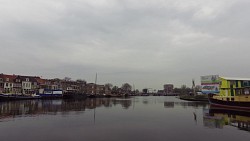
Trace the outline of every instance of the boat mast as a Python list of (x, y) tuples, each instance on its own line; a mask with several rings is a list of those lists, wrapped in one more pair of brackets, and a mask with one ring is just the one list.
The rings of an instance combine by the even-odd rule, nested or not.
[(135, 95), (135, 85), (133, 83), (133, 89)]
[(196, 96), (195, 86), (195, 82), (193, 78), (192, 81), (192, 83), (193, 95)]
[(97, 86), (97, 74), (96, 72), (95, 83), (95, 94), (96, 96)]
[[(95, 83), (95, 95), (96, 97), (97, 84), (97, 74), (96, 72)], [(96, 115), (96, 110), (95, 112), (96, 108), (96, 104), (95, 102), (94, 109), (94, 123), (95, 125)], [(95, 100), (96, 102), (96, 99)]]

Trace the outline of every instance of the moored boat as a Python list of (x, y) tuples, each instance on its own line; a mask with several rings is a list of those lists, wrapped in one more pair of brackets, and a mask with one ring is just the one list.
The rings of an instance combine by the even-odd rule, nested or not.
[(214, 95), (210, 95), (208, 99), (209, 99), (210, 104), (214, 106), (228, 108), (232, 109), (236, 109), (241, 110), (239, 109), (246, 110), (250, 110), (250, 96), (243, 96), (245, 95), (239, 96), (224, 96)]
[(17, 100), (21, 100), (36, 99), (40, 99), (41, 97), (41, 96), (34, 94), (28, 94), (30, 95), (24, 94), (0, 94), (0, 101), (8, 101)]
[(63, 98), (66, 99), (86, 99), (87, 97), (87, 95), (83, 93), (70, 92), (66, 92), (64, 93), (63, 94)]
[(39, 91), (38, 95), (42, 97), (40, 98), (46, 99), (46, 98), (50, 99), (53, 98), (51, 99), (56, 98), (62, 98), (63, 96), (63, 91), (62, 90), (58, 90), (44, 89), (39, 89)]
[(179, 99), (189, 101), (201, 101), (208, 102), (208, 96), (204, 94), (202, 95), (181, 95), (180, 94)]
[(87, 97), (90, 98), (96, 98), (96, 95), (94, 94), (88, 94)]
[(217, 94), (209, 94), (209, 97), (208, 97), (210, 104), (214, 106), (221, 107), (238, 110), (250, 110), (250, 78), (233, 78), (223, 77), (219, 77), (220, 81), (219, 88), (219, 93)]

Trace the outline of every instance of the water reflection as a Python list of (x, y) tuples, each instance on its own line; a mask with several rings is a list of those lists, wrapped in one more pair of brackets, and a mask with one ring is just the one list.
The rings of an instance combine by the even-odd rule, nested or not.
[(209, 109), (204, 109), (203, 112), (203, 123), (205, 127), (213, 128), (217, 128), (221, 129), (225, 126), (231, 126), (236, 127), (241, 130), (250, 131), (250, 112), (248, 111), (237, 111), (226, 109), (222, 109), (214, 107), (210, 107)]
[[(136, 98), (125, 99), (119, 98), (121, 99), (113, 98), (97, 98), (97, 99), (75, 100), (32, 100), (16, 101), (4, 102), (0, 102), (0, 119), (13, 117), (11, 118), (26, 116), (30, 116), (46, 114), (55, 115), (59, 113), (65, 115), (69, 114), (69, 112), (83, 112), (87, 109), (93, 109), (102, 107), (109, 108), (113, 107), (114, 106), (121, 106), (125, 109), (129, 109), (133, 104), (133, 108), (135, 108), (135, 103), (139, 103), (140, 102), (143, 104), (148, 104), (146, 105), (152, 104), (152, 101), (149, 100), (151, 99), (140, 99), (143, 101), (140, 101)], [(163, 103), (164, 108), (173, 108), (176, 106), (180, 106), (184, 108), (189, 107), (207, 107), (207, 103), (201, 102), (187, 102), (181, 101), (177, 102), (171, 101), (162, 101), (164, 102), (158, 101), (154, 101), (153, 103)]]
[(77, 112), (83, 112), (87, 109), (94, 109), (100, 107), (104, 107), (108, 108), (114, 106), (121, 105), (124, 109), (128, 109), (132, 104), (131, 99), (122, 99), (102, 98), (104, 99), (99, 98), (101, 99), (96, 99), (76, 100), (32, 100), (16, 101), (4, 102), (0, 102), (0, 119), (11, 118), (29, 116), (41, 115), (46, 114), (55, 115), (60, 113), (61, 114), (65, 115), (72, 111)]
[(164, 140), (200, 140), (204, 141), (221, 140), (231, 141), (249, 139), (249, 132), (240, 130), (245, 130), (249, 131), (249, 118), (248, 114), (241, 114), (215, 110), (211, 109), (208, 103), (200, 102), (189, 102), (178, 99), (174, 97), (158, 97), (149, 96), (145, 97), (132, 97), (127, 99), (117, 98), (107, 98), (80, 100), (35, 100), (4, 102), (0, 102), (0, 135), (2, 140), (15, 141), (20, 140), (31, 141), (35, 140), (39, 141), (50, 140), (70, 141), (89, 140), (93, 141), (108, 140), (120, 140), (141, 141)]
[(189, 107), (200, 108), (207, 108), (209, 103), (199, 102), (174, 101), (176, 100), (174, 99), (167, 99), (170, 101), (167, 101), (163, 99), (155, 99), (151, 97), (143, 98), (137, 98), (133, 97), (133, 98), (126, 99), (120, 98), (101, 98), (81, 100), (32, 100), (16, 101), (4, 102), (0, 102), (0, 119), (12, 118), (19, 117), (29, 116), (44, 115), (58, 115), (56, 114), (67, 115), (73, 113), (71, 112), (78, 113), (82, 113), (86, 111), (88, 109), (94, 109), (103, 107), (106, 108), (110, 108), (118, 106), (120, 106), (124, 109), (129, 109), (131, 106), (134, 110), (136, 104), (136, 102), (139, 106), (141, 102), (142, 105), (151, 105), (151, 106), (159, 104), (163, 104), (164, 109), (165, 108), (171, 108), (180, 107), (185, 108)]
[(167, 108), (174, 108), (176, 106), (180, 106), (184, 108), (191, 107), (195, 107), (196, 108), (201, 107), (206, 108), (208, 105), (208, 103), (204, 102), (177, 102), (167, 101), (165, 102), (164, 103), (164, 107)]
[(167, 108), (174, 108), (174, 104), (176, 103), (173, 102), (164, 102), (164, 107)]

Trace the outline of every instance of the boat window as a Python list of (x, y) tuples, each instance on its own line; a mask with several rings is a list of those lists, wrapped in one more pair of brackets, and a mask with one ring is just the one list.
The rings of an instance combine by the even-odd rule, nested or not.
[(249, 82), (248, 84), (248, 81), (243, 81), (243, 86), (246, 86), (244, 87), (248, 86)]

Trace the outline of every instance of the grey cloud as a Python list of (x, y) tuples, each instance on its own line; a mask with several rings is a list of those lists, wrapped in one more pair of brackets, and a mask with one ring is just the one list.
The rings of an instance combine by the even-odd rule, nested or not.
[[(228, 0), (214, 1), (192, 0), (188, 1), (178, 0), (151, 0), (147, 1), (127, 0), (101, 0), (95, 1), (89, 0), (81, 1), (75, 0), (69, 1), (63, 0), (59, 1), (53, 0), (33, 1), (27, 0), (21, 3), (16, 0), (10, 1), (3, 1), (0, 6), (0, 46), (2, 59), (0, 60), (1, 68), (4, 73), (9, 73), (39, 75), (46, 77), (59, 77), (68, 76), (74, 78), (84, 78), (88, 81), (91, 81), (97, 71), (100, 76), (100, 83), (110, 82), (119, 85), (125, 81), (133, 83), (140, 88), (147, 87), (162, 88), (163, 83), (173, 83), (178, 86), (182, 84), (189, 84), (192, 78), (199, 80), (200, 75), (213, 74), (218, 74), (232, 76), (247, 77), (249, 68), (245, 63), (238, 60), (246, 60), (248, 55), (249, 50), (248, 45), (249, 30), (248, 26), (250, 21), (247, 14), (249, 13), (249, 2), (245, 0)], [(239, 57), (231, 57), (238, 56), (234, 53), (241, 54)]]

